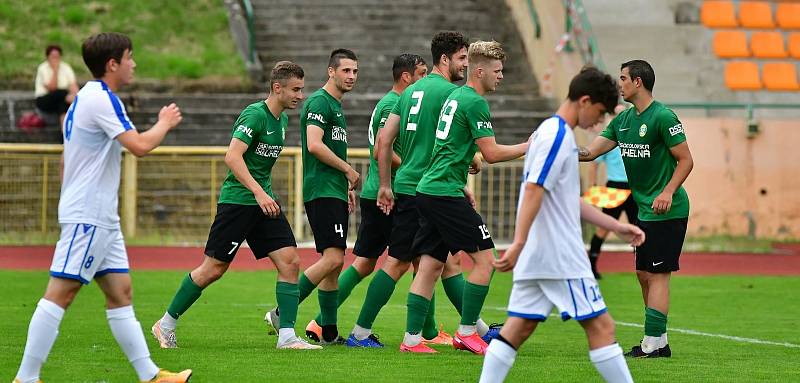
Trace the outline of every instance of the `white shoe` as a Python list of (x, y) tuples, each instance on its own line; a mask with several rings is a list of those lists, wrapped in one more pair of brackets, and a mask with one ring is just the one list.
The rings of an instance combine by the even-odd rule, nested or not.
[(315, 350), (322, 349), (322, 346), (316, 345), (311, 344), (300, 338), (296, 336), (283, 343), (278, 343), (276, 349), (286, 349), (309, 350)]
[(268, 334), (273, 335), (277, 334), (280, 328), (280, 318), (278, 312), (278, 308), (276, 307), (266, 313), (264, 320), (272, 327), (268, 329)]
[(153, 335), (159, 343), (161, 348), (178, 348), (176, 340), (175, 329), (166, 329), (161, 326), (161, 319), (152, 326), (151, 331)]

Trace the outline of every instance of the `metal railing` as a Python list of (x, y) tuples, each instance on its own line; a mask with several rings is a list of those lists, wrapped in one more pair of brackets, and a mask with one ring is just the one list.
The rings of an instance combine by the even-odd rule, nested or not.
[[(123, 155), (119, 202), (120, 216), (124, 234), (129, 238), (146, 238), (162, 244), (204, 243), (215, 214), (220, 187), (229, 170), (224, 162), (225, 147), (161, 147), (144, 157), (138, 158), (125, 151)], [(57, 211), (60, 188), (59, 164), (61, 153), (61, 145), (29, 144), (0, 144), (0, 242), (25, 244), (40, 238), (57, 238), (59, 231)], [(513, 239), (513, 229), (523, 162), (519, 160), (501, 164), (485, 165), (481, 173), (468, 179), (478, 199), (478, 208), (497, 243)], [(298, 240), (312, 240), (305, 215), (302, 198), (302, 164), (300, 147), (286, 147), (273, 168), (273, 188)], [(350, 163), (365, 177), (369, 166), (368, 149), (349, 149), (348, 154)], [(350, 216), (349, 240), (355, 240), (360, 214), (359, 209)]]
[(585, 64), (591, 64), (599, 69), (605, 71), (605, 65), (600, 53), (599, 47), (582, 0), (564, 0), (564, 4), (566, 12), (566, 33), (570, 34), (572, 43), (574, 42)]

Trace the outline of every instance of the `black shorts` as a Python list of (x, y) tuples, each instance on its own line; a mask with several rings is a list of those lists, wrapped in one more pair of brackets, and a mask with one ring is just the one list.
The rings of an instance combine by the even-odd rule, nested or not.
[(312, 200), (305, 203), (305, 209), (315, 242), (316, 251), (321, 254), (328, 248), (339, 248), (344, 250), (348, 247), (346, 241), (348, 233), (348, 203), (340, 199), (336, 198), (323, 197)]
[(446, 262), (448, 253), (456, 254), (459, 250), (471, 253), (494, 248), (493, 242), (486, 226), (481, 217), (464, 197), (446, 197), (434, 196), (418, 193), (416, 198), (417, 206), (420, 216), (420, 228), (414, 240), (413, 249), (416, 255), (428, 254), (442, 262)]
[[(634, 199), (631, 193), (626, 200), (620, 205), (614, 208), (603, 208), (602, 212), (616, 219), (619, 219), (623, 211), (625, 212), (629, 223), (636, 225), (638, 221), (638, 207)], [(622, 182), (608, 181), (606, 185), (607, 187), (621, 189), (630, 190), (628, 183)]]
[(358, 236), (353, 251), (354, 255), (361, 257), (374, 259), (380, 257), (384, 252), (388, 245), (392, 230), (393, 211), (388, 215), (384, 214), (376, 204), (376, 200), (370, 199), (360, 198), (360, 222), (358, 232)]
[(403, 194), (396, 194), (392, 226), (390, 237), (388, 254), (392, 257), (405, 262), (411, 262), (417, 257), (414, 253), (412, 248), (415, 236), (420, 226), (420, 219), (415, 198), (417, 197)]
[(644, 232), (646, 236), (644, 243), (635, 249), (636, 263), (636, 269), (653, 273), (663, 273), (679, 271), (679, 261), (684, 241), (687, 228), (688, 218), (680, 218), (662, 221), (639, 221), (638, 225)]
[(264, 214), (260, 207), (256, 205), (223, 204), (217, 205), (217, 212), (209, 234), (205, 250), (206, 255), (221, 261), (229, 263), (233, 260), (242, 242), (246, 239), (257, 260), (266, 257), (270, 252), (287, 247), (296, 247), (295, 237), (287, 220), (282, 211), (277, 217), (270, 217)]
[(58, 89), (48, 93), (35, 99), (35, 104), (38, 109), (46, 113), (60, 115), (66, 113), (70, 105), (66, 101), (69, 91), (62, 89)]

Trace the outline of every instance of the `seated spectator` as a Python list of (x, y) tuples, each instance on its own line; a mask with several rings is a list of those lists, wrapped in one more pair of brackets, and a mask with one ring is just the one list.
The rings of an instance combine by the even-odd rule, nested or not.
[[(60, 46), (56, 45), (48, 45), (45, 51), (47, 59), (38, 66), (35, 82), (35, 93), (37, 110), (44, 115), (58, 116), (59, 125), (63, 125), (63, 120), (67, 110), (74, 99), (78, 91), (78, 87), (75, 75), (71, 67), (66, 63), (61, 60), (62, 50)], [(48, 116), (43, 116), (46, 120)]]

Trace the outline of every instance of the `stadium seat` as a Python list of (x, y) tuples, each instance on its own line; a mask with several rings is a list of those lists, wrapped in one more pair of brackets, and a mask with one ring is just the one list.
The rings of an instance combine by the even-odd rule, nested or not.
[(716, 55), (721, 58), (733, 58), (750, 57), (750, 52), (747, 45), (747, 39), (745, 31), (732, 31), (716, 31), (713, 38), (713, 49)]
[(770, 31), (768, 32), (755, 32), (751, 34), (750, 48), (754, 57), (763, 58), (786, 58), (788, 55), (785, 48), (782, 33), (775, 31)]
[(789, 34), (788, 41), (788, 47), (789, 53), (792, 57), (796, 59), (800, 59), (800, 32), (794, 32)]
[(770, 29), (775, 29), (775, 24), (772, 15), (772, 8), (770, 3), (762, 1), (739, 1), (739, 24), (745, 28)]
[(704, 1), (702, 5), (700, 14), (702, 24), (710, 28), (734, 28), (738, 26), (738, 23), (735, 16), (734, 6), (732, 1), (727, 1), (713, 0), (711, 1)]
[(732, 61), (725, 64), (725, 83), (728, 88), (732, 90), (758, 90), (762, 88), (762, 85), (759, 77), (758, 66), (756, 63), (743, 61)]
[(782, 29), (800, 29), (800, 3), (781, 2), (777, 4), (776, 15), (776, 19), (778, 26)]
[(763, 64), (763, 83), (766, 89), (774, 91), (795, 91), (800, 90), (800, 86), (797, 80), (797, 75), (795, 65), (793, 62), (769, 62)]

